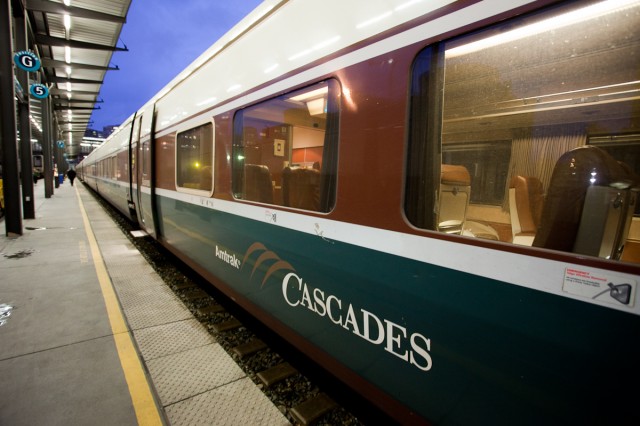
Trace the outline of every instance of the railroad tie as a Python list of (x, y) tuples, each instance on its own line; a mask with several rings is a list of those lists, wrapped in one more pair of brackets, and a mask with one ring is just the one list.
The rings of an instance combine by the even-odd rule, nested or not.
[(242, 326), (241, 322), (234, 318), (233, 318), (229, 320), (221, 323), (213, 324), (212, 326), (215, 332), (219, 333), (222, 332), (232, 330), (238, 328)]
[(302, 425), (309, 425), (318, 419), (323, 415), (338, 406), (335, 401), (334, 401), (324, 393), (319, 393), (308, 400), (294, 407), (290, 411), (291, 414), (297, 422)]
[(251, 355), (257, 352), (266, 348), (267, 346), (262, 340), (258, 339), (254, 339), (233, 348), (232, 347), (232, 351), (241, 358)]
[(264, 386), (269, 387), (287, 378), (292, 376), (297, 373), (297, 370), (288, 363), (284, 362), (261, 372), (257, 374), (258, 379), (262, 382)]
[(210, 297), (210, 295), (203, 290), (199, 288), (195, 290), (187, 293), (183, 295), (184, 298), (189, 301), (193, 301)]
[(197, 309), (197, 314), (200, 316), (205, 316), (207, 315), (220, 313), (225, 311), (224, 307), (216, 303), (214, 303)]

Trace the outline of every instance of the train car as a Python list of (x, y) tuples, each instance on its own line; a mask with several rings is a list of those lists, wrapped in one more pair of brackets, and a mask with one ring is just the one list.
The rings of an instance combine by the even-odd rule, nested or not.
[(137, 221), (134, 205), (131, 201), (131, 183), (132, 176), (130, 172), (131, 163), (130, 144), (132, 125), (131, 120), (127, 120), (113, 132), (107, 140), (90, 154), (90, 160), (81, 162), (76, 168), (77, 176), (95, 191), (108, 201), (130, 220)]
[(142, 228), (227, 295), (329, 371), (403, 424), (640, 424), (640, 413), (636, 407), (640, 352), (640, 220), (637, 215), (640, 156), (640, 1), (431, 0), (342, 1), (266, 0), (127, 120), (120, 131), (81, 163), (81, 178), (134, 217)]
[(44, 176), (44, 170), (43, 155), (41, 154), (34, 154), (32, 155), (33, 163), (33, 174), (34, 184), (39, 179), (43, 178)]

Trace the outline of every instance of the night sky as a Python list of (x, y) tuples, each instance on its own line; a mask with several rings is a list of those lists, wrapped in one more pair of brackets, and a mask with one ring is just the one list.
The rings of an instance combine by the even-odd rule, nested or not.
[(101, 109), (94, 112), (89, 127), (98, 130), (109, 125), (118, 125), (161, 89), (209, 47), (262, 2), (262, 0), (188, 0), (184, 1), (168, 0), (132, 0), (126, 23), (123, 27), (118, 46), (127, 45), (129, 52), (114, 52), (110, 66), (118, 66), (120, 70), (107, 72), (99, 97), (105, 103), (97, 104)]

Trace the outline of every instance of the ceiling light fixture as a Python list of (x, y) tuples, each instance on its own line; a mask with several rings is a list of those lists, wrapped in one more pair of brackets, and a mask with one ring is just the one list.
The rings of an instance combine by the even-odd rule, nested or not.
[(445, 53), (446, 58), (456, 57), (519, 40), (539, 34), (583, 22), (612, 13), (619, 11), (637, 2), (637, 0), (613, 0), (598, 3), (544, 20), (493, 36), (447, 50)]

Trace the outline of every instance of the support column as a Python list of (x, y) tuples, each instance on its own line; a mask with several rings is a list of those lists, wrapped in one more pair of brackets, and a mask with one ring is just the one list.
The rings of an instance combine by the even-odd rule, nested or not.
[(51, 105), (50, 98), (46, 98), (41, 101), (42, 109), (42, 115), (43, 137), (42, 141), (43, 157), (44, 189), (45, 187), (45, 198), (51, 198), (54, 192), (53, 177), (53, 167), (52, 148), (51, 150), (53, 135), (52, 122)]
[(2, 171), (5, 211), (5, 221), (6, 235), (10, 237), (20, 236), (23, 232), (21, 211), (17, 145), (14, 83), (11, 22), (10, 0), (0, 0), (0, 140), (0, 144), (2, 151)]
[[(21, 178), (23, 219), (35, 219), (35, 213), (34, 191), (33, 174), (33, 157), (32, 153), (30, 115), (29, 98), (29, 79), (28, 72), (23, 70), (17, 70), (17, 77), (19, 82), (23, 89), (24, 97), (18, 104), (18, 122), (20, 138), (20, 150)], [(26, 19), (26, 15), (23, 9), (19, 10), (14, 8), (13, 14), (14, 18), (16, 42), (16, 51), (23, 51), (28, 50), (27, 42)], [(22, 2), (19, 7), (22, 8)]]

